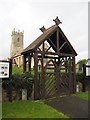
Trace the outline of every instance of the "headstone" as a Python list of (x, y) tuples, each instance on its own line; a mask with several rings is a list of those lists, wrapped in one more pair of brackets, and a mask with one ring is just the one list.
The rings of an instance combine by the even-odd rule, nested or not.
[(79, 84), (77, 84), (76, 87), (76, 92), (79, 92), (80, 90)]
[(27, 100), (27, 90), (26, 89), (22, 89), (22, 100)]

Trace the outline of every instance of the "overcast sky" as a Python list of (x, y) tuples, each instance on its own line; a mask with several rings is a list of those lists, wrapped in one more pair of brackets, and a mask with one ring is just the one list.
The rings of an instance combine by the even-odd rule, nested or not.
[(36, 0), (0, 0), (0, 59), (2, 59), (10, 56), (10, 51), (11, 37), (11, 33), (14, 28), (15, 28), (16, 31), (20, 30), (20, 31), (24, 30), (24, 48), (26, 47), (38, 37), (41, 33), (42, 32), (38, 29), (44, 25), (46, 29), (47, 28), (54, 24), (53, 19), (55, 19), (57, 15), (62, 22), (63, 23), (59, 25), (65, 34), (72, 45), (75, 49), (78, 55), (76, 58), (76, 62), (77, 61), (81, 59), (89, 57), (88, 56), (88, 1), (86, 0), (83, 2), (78, 0), (78, 2), (63, 2), (56, 0), (54, 0), (51, 2), (47, 0), (44, 0), (47, 2), (42, 2), (39, 0), (36, 1), (38, 2), (33, 2)]

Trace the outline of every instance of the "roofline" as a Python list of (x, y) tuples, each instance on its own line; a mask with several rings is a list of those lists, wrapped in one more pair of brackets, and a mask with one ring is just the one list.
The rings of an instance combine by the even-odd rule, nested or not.
[(62, 30), (58, 25), (59, 30), (62, 32), (62, 33), (67, 41), (69, 45), (72, 49), (75, 54), (75, 56), (77, 56), (77, 52), (76, 52), (71, 44)]
[[(53, 34), (56, 30), (56, 28), (58, 28), (64, 38), (65, 40), (66, 38), (67, 43), (71, 49), (73, 54), (71, 54), (77, 56), (77, 54), (73, 47), (69, 41), (64, 33), (60, 27), (56, 25), (54, 25), (49, 28), (47, 29), (46, 30), (47, 33), (47, 30), (51, 28), (52, 27), (56, 26), (52, 31), (52, 32), (47, 35), (47, 36), (38, 43), (37, 44), (34, 48), (29, 50), (23, 51), (22, 50), (21, 55), (27, 54), (33, 51), (44, 41)], [(24, 49), (26, 49), (35, 41), (35, 39), (29, 46)], [(43, 32), (44, 33), (40, 35), (36, 40), (42, 35), (46, 32)]]
[[(55, 32), (57, 27), (59, 26), (55, 25), (54, 25), (49, 28), (45, 30), (48, 30), (52, 27), (56, 26), (54, 30), (53, 29), (52, 33), (49, 33), (41, 42), (36, 45), (34, 49), (28, 50), (29, 52), (32, 51), (33, 51), (44, 41)], [(22, 51), (21, 55), (22, 54), (27, 53), (27, 51)], [(37, 39), (46, 32), (42, 32), (44, 33), (42, 34), (37, 38), (35, 39)], [(25, 48), (25, 49), (31, 45), (32, 43), (30, 45)], [(34, 39), (33, 43), (35, 41)]]

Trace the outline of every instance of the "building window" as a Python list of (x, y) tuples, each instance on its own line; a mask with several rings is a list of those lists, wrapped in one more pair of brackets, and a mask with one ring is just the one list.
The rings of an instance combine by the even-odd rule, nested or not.
[(20, 41), (18, 37), (17, 42), (19, 42)]

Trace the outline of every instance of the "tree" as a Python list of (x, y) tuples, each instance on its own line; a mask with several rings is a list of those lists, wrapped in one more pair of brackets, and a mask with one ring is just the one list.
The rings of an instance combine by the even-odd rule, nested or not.
[(83, 60), (80, 60), (76, 63), (79, 65), (78, 69), (81, 73), (83, 65), (84, 64), (86, 64), (86, 59), (81, 59)]

